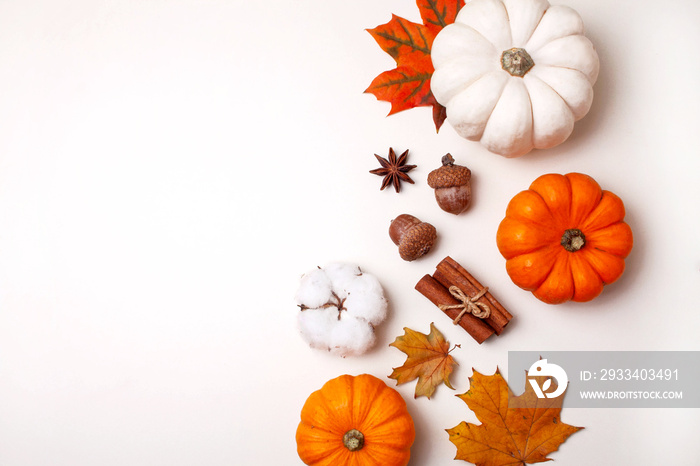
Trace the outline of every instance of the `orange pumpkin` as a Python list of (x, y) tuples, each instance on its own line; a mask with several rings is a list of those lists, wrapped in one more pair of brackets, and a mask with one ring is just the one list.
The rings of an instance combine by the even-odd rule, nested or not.
[(301, 421), (296, 431), (297, 451), (304, 464), (316, 466), (402, 466), (408, 463), (410, 456), (410, 449), (415, 437), (414, 424), (403, 399), (399, 393), (374, 376), (364, 374), (357, 376), (344, 375), (326, 382), (321, 389), (311, 394), (302, 408)]
[(506, 271), (516, 285), (532, 292), (539, 299), (547, 303), (556, 304), (571, 300), (579, 302), (589, 301), (600, 294), (604, 285), (612, 283), (620, 277), (625, 267), (624, 260), (633, 248), (633, 236), (630, 227), (624, 222), (625, 212), (623, 202), (613, 193), (602, 190), (594, 179), (584, 174), (571, 173), (566, 175), (554, 174), (543, 175), (533, 182), (528, 190), (518, 193), (510, 202), (497, 232), (497, 247), (506, 260)]

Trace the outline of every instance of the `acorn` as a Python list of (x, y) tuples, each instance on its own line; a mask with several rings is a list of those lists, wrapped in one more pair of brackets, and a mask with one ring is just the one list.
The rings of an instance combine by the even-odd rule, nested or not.
[(447, 212), (457, 215), (467, 210), (471, 202), (471, 187), (470, 183), (471, 171), (466, 167), (454, 164), (454, 159), (449, 153), (442, 157), (442, 166), (429, 173), (427, 181), (429, 186), (435, 190), (435, 197), (441, 209)]
[(412, 261), (421, 257), (430, 251), (437, 237), (436, 229), (433, 225), (421, 221), (412, 215), (406, 214), (402, 214), (395, 218), (390, 224), (389, 233), (390, 237), (395, 244), (399, 246), (399, 254), (401, 258), (407, 261)]

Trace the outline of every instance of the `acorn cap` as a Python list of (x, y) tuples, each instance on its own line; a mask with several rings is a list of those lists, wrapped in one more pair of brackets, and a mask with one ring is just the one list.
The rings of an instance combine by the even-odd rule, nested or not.
[(427, 253), (432, 247), (436, 239), (437, 235), (435, 227), (431, 224), (423, 222), (409, 229), (402, 238), (399, 245), (399, 254), (401, 258), (407, 261), (411, 261), (417, 259)]
[(466, 167), (454, 164), (454, 159), (449, 153), (442, 157), (442, 166), (429, 173), (427, 181), (429, 186), (434, 189), (442, 188), (446, 188), (465, 185), (470, 181), (471, 171)]

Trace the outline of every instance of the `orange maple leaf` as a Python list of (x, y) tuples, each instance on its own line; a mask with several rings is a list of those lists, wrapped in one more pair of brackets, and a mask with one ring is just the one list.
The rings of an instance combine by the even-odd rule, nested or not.
[(449, 355), (450, 351), (449, 344), (431, 322), (430, 329), (430, 334), (426, 335), (408, 328), (404, 328), (405, 334), (396, 338), (390, 345), (407, 354), (407, 359), (403, 365), (394, 369), (389, 378), (397, 380), (397, 385), (412, 381), (418, 378), (418, 382), (415, 391), (415, 397), (424, 396), (430, 399), (439, 384), (443, 383), (450, 388), (455, 389), (450, 385), (449, 378), (457, 362)]
[(392, 19), (387, 23), (368, 30), (383, 50), (393, 57), (397, 65), (395, 69), (383, 72), (375, 78), (365, 92), (374, 94), (377, 99), (391, 103), (390, 115), (406, 109), (422, 106), (431, 106), (433, 110), (433, 120), (438, 131), (446, 117), (446, 110), (434, 97), (430, 89), (430, 80), (434, 71), (430, 53), (433, 40), (440, 30), (448, 24), (453, 23), (458, 12), (465, 4), (464, 0), (416, 0), (423, 24), (415, 23), (392, 14)]
[[(451, 429), (447, 429), (451, 442), (457, 446), (457, 454), (455, 458), (471, 462), (479, 466), (523, 465), (551, 460), (546, 456), (556, 450), (568, 437), (582, 428), (562, 423), (560, 417), (563, 397), (539, 399), (528, 383), (523, 394), (517, 397), (513, 405), (526, 407), (508, 408), (509, 399), (513, 394), (497, 368), (493, 376), (485, 376), (475, 371), (470, 380), (470, 390), (459, 396), (476, 415), (482, 424), (476, 425), (463, 422)], [(547, 377), (535, 377), (540, 382)]]

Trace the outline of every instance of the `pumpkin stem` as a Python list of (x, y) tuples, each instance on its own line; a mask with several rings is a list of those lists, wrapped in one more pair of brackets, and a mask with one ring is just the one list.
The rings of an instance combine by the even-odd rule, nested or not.
[(535, 64), (532, 58), (524, 48), (512, 48), (504, 51), (502, 54), (501, 60), (502, 68), (513, 76), (523, 77)]
[(351, 429), (343, 435), (343, 445), (351, 451), (357, 451), (363, 448), (364, 444), (364, 435), (359, 431), (355, 429)]
[(585, 246), (586, 242), (585, 236), (581, 230), (577, 229), (567, 229), (562, 236), (560, 244), (569, 252), (575, 252), (579, 250)]

